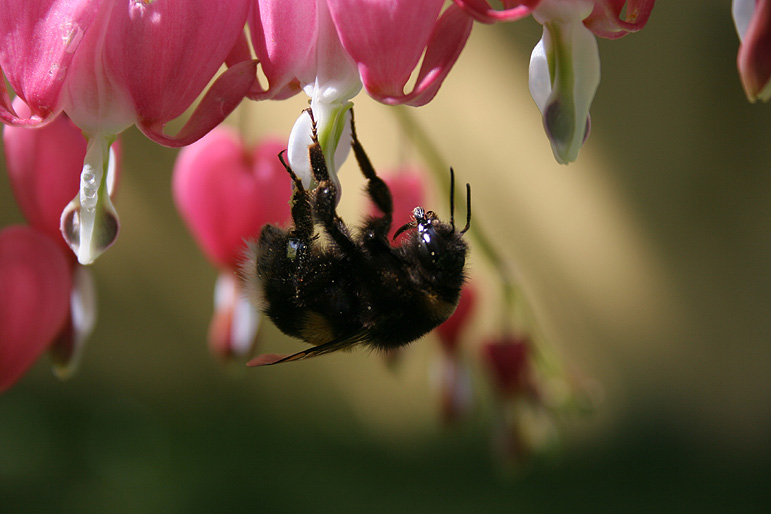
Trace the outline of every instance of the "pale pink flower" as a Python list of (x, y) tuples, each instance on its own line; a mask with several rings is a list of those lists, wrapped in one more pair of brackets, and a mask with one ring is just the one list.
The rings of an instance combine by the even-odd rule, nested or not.
[(259, 320), (259, 313), (248, 303), (235, 272), (245, 258), (246, 240), (258, 239), (262, 227), (268, 223), (284, 224), (288, 222), (290, 213), (291, 181), (277, 157), (284, 145), (276, 140), (268, 140), (248, 149), (237, 134), (223, 125), (215, 129), (198, 141), (180, 151), (173, 173), (173, 193), (176, 206), (203, 252), (220, 271), (215, 288), (214, 313), (209, 332), (209, 344), (214, 354), (224, 358), (246, 356), (253, 347)]

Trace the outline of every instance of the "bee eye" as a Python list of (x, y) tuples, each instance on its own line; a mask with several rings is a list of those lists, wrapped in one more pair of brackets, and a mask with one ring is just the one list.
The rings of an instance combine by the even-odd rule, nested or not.
[(418, 233), (419, 245), (421, 256), (428, 259), (432, 262), (434, 262), (438, 259), (442, 246), (442, 238), (436, 231), (433, 225), (430, 221), (418, 224)]

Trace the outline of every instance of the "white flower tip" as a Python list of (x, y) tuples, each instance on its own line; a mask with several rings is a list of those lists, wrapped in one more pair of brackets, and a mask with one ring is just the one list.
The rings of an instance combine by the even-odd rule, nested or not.
[(76, 255), (80, 264), (87, 265), (92, 263), (116, 241), (119, 230), (119, 221), (117, 213), (107, 195), (100, 195), (100, 199), (94, 208), (87, 209), (82, 207), (79, 196), (73, 199), (65, 208), (61, 216), (60, 229), (65, 240)]

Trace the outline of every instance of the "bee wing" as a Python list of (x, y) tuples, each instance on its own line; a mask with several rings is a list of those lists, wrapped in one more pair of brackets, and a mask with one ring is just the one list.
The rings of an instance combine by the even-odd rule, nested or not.
[(257, 357), (248, 362), (247, 366), (254, 367), (277, 364), (287, 362), (301, 360), (349, 348), (361, 343), (366, 339), (367, 331), (363, 330), (350, 335), (342, 337), (293, 354), (264, 354)]

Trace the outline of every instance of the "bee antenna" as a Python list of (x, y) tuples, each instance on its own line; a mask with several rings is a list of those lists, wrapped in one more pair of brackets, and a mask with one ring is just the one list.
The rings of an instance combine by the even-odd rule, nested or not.
[(470, 184), (468, 183), (466, 184), (467, 202), (467, 215), (466, 224), (464, 228), (460, 232), (461, 235), (468, 231), (470, 227), (471, 217), (471, 191)]
[(450, 186), (450, 222), (451, 226), (455, 231), (454, 216), (454, 183), (455, 179), (453, 167), (450, 167), (450, 173), (451, 177)]

